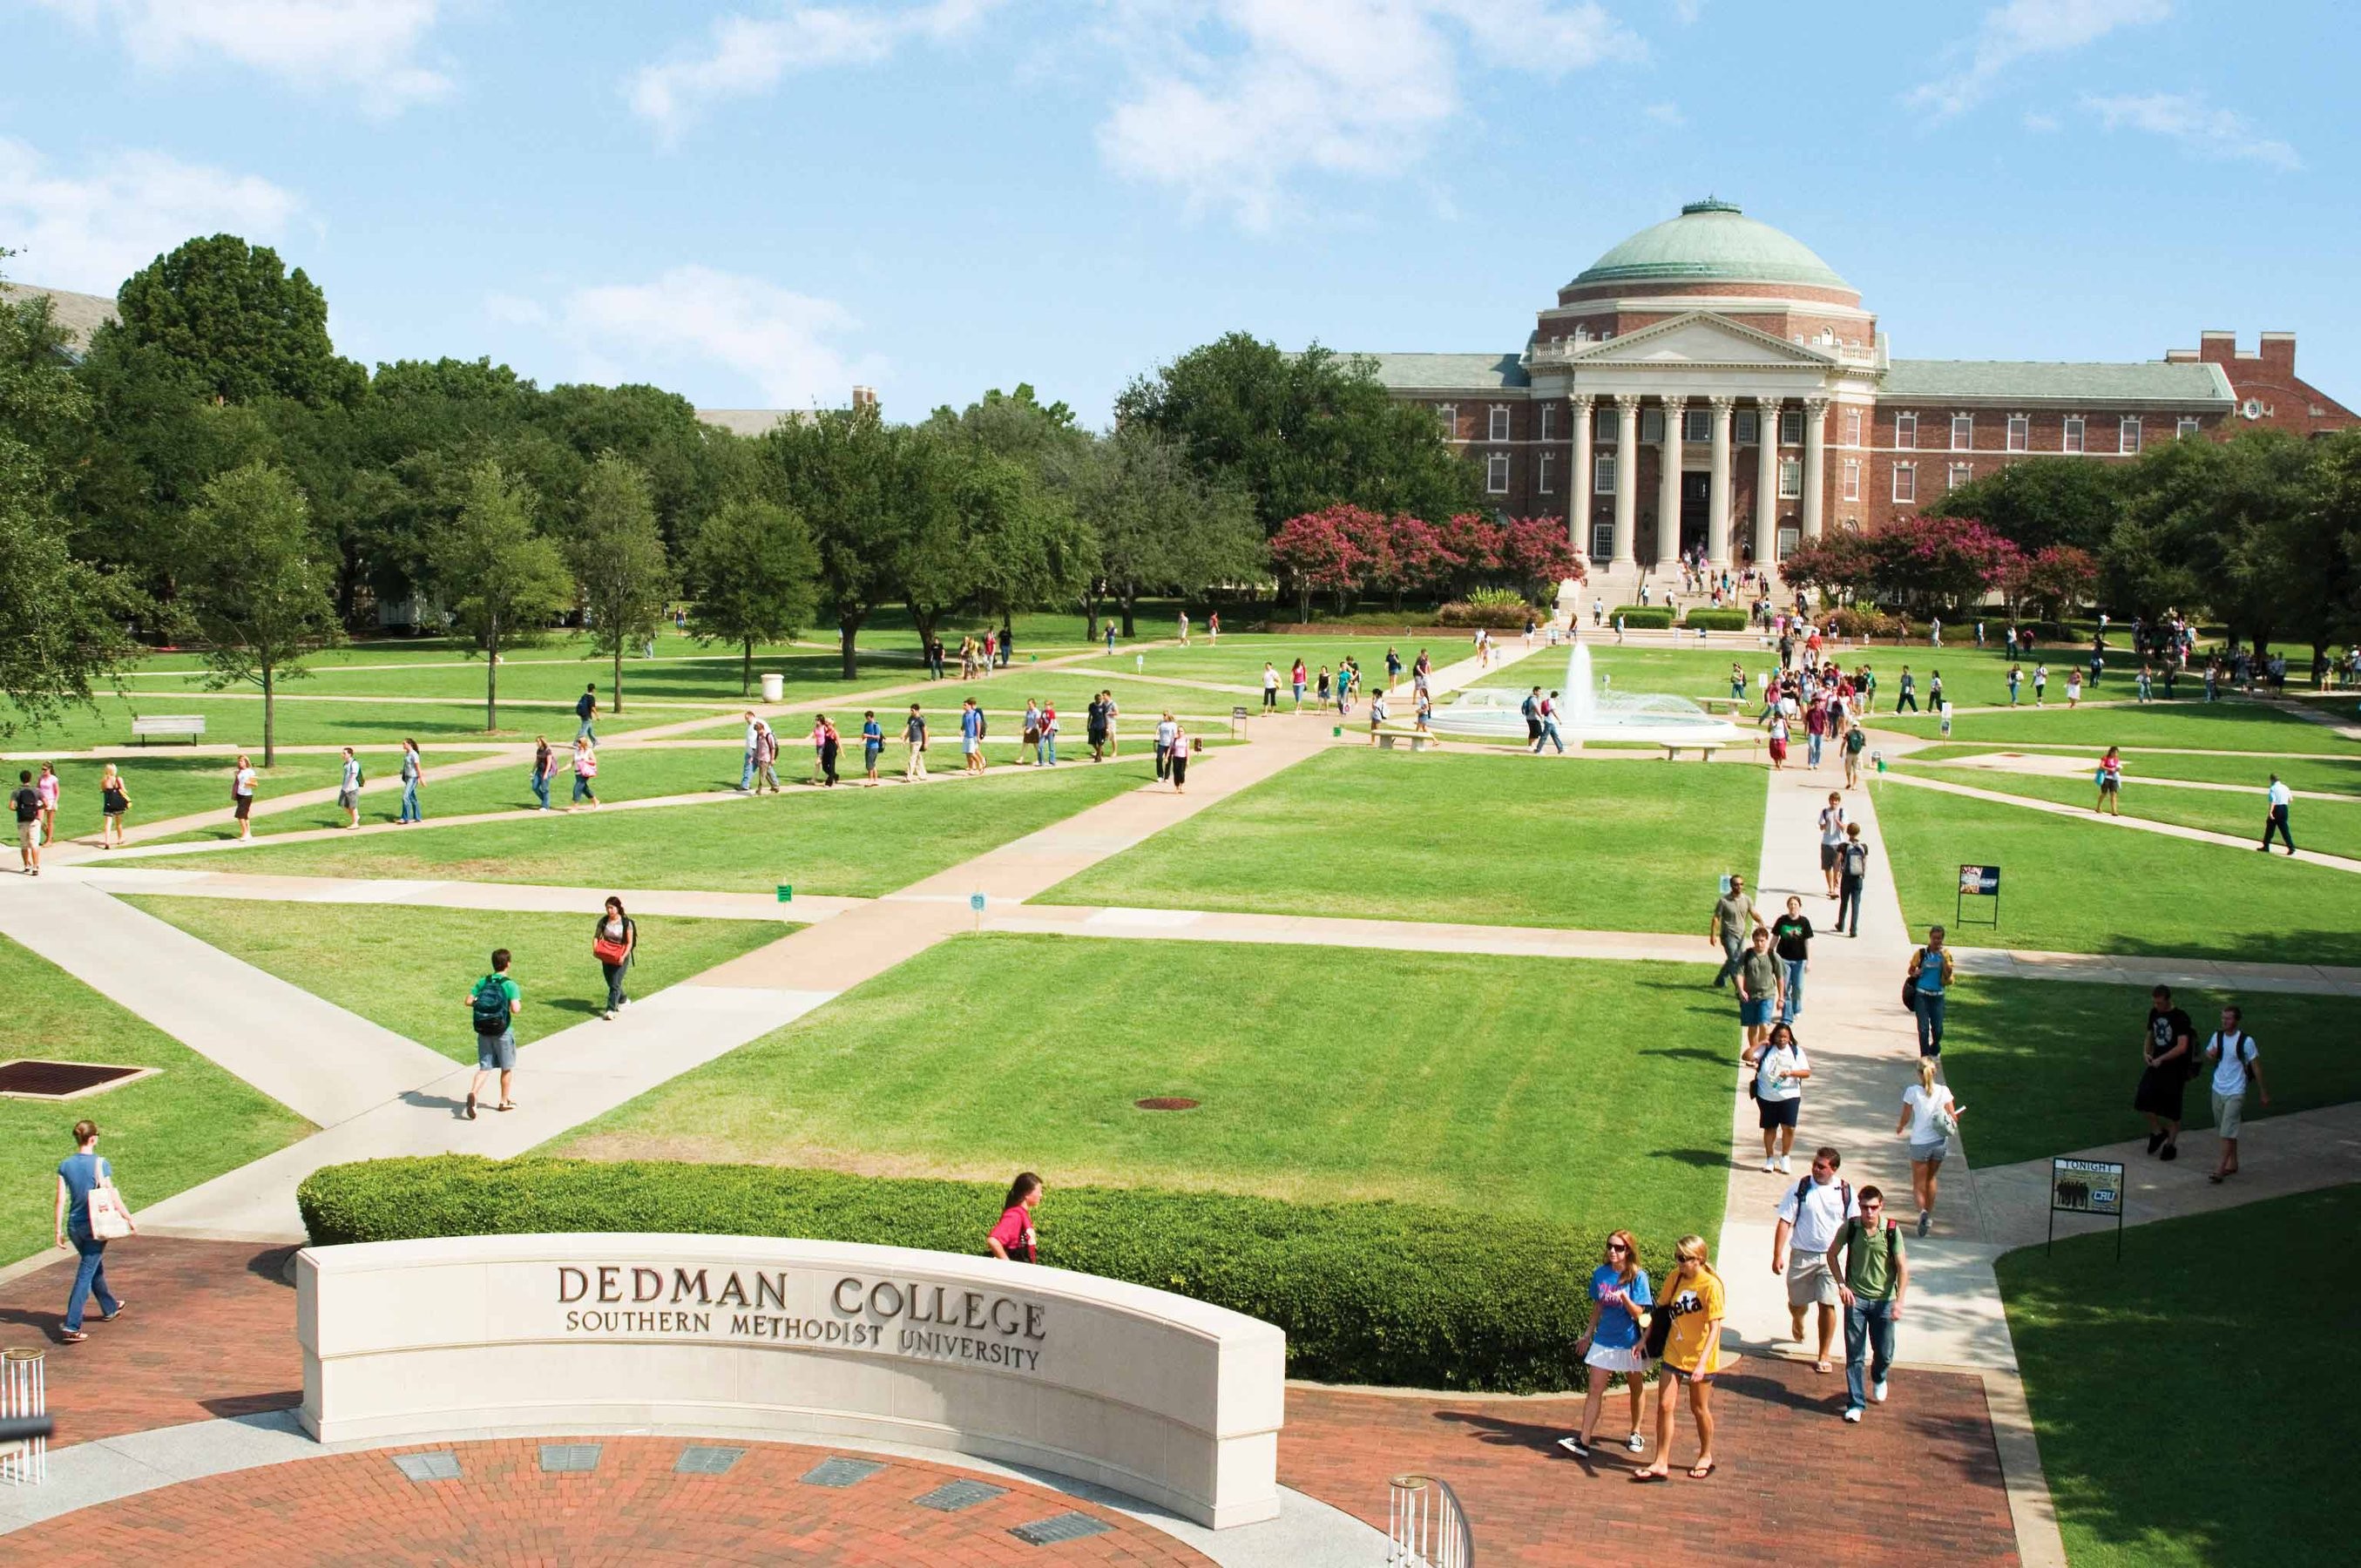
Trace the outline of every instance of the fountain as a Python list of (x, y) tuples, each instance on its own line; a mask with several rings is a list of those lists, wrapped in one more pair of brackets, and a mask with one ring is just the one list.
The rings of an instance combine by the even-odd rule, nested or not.
[[(1667, 694), (1622, 694), (1601, 690), (1594, 676), (1589, 645), (1578, 641), (1571, 648), (1561, 694), (1560, 732), (1566, 741), (1634, 741), (1682, 745), (1736, 742), (1744, 737), (1736, 725), (1710, 714), (1692, 699)], [(1520, 707), (1532, 683), (1518, 686), (1469, 687), (1431, 716), (1428, 727), (1438, 735), (1481, 739), (1524, 738), (1527, 729)]]

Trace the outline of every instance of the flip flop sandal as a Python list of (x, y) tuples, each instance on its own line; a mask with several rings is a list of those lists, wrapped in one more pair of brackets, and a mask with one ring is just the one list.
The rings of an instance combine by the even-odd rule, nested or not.
[(1702, 1480), (1710, 1477), (1716, 1467), (1716, 1463), (1707, 1463), (1701, 1466), (1693, 1466), (1688, 1473), (1690, 1478)]

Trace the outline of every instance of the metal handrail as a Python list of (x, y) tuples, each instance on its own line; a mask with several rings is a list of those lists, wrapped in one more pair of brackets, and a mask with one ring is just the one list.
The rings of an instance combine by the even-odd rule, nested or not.
[(1389, 1568), (1473, 1568), (1475, 1554), (1474, 1534), (1455, 1493), (1446, 1481), (1421, 1475), (1402, 1475), (1389, 1478)]

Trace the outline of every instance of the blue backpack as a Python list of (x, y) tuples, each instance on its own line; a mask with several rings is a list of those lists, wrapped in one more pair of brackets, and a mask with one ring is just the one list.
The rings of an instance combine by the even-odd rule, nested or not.
[(494, 972), (484, 977), (474, 991), (471, 1000), (471, 1015), (475, 1031), (480, 1036), (498, 1036), (511, 1027), (511, 1011), (503, 977)]

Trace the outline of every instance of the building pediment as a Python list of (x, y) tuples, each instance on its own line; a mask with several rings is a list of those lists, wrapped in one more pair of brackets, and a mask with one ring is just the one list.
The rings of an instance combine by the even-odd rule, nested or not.
[(1839, 363), (1833, 355), (1786, 341), (1707, 311), (1691, 312), (1616, 337), (1591, 344), (1565, 344), (1563, 360), (1570, 367), (1697, 365), (1719, 367), (1740, 366), (1792, 367), (1825, 369)]

